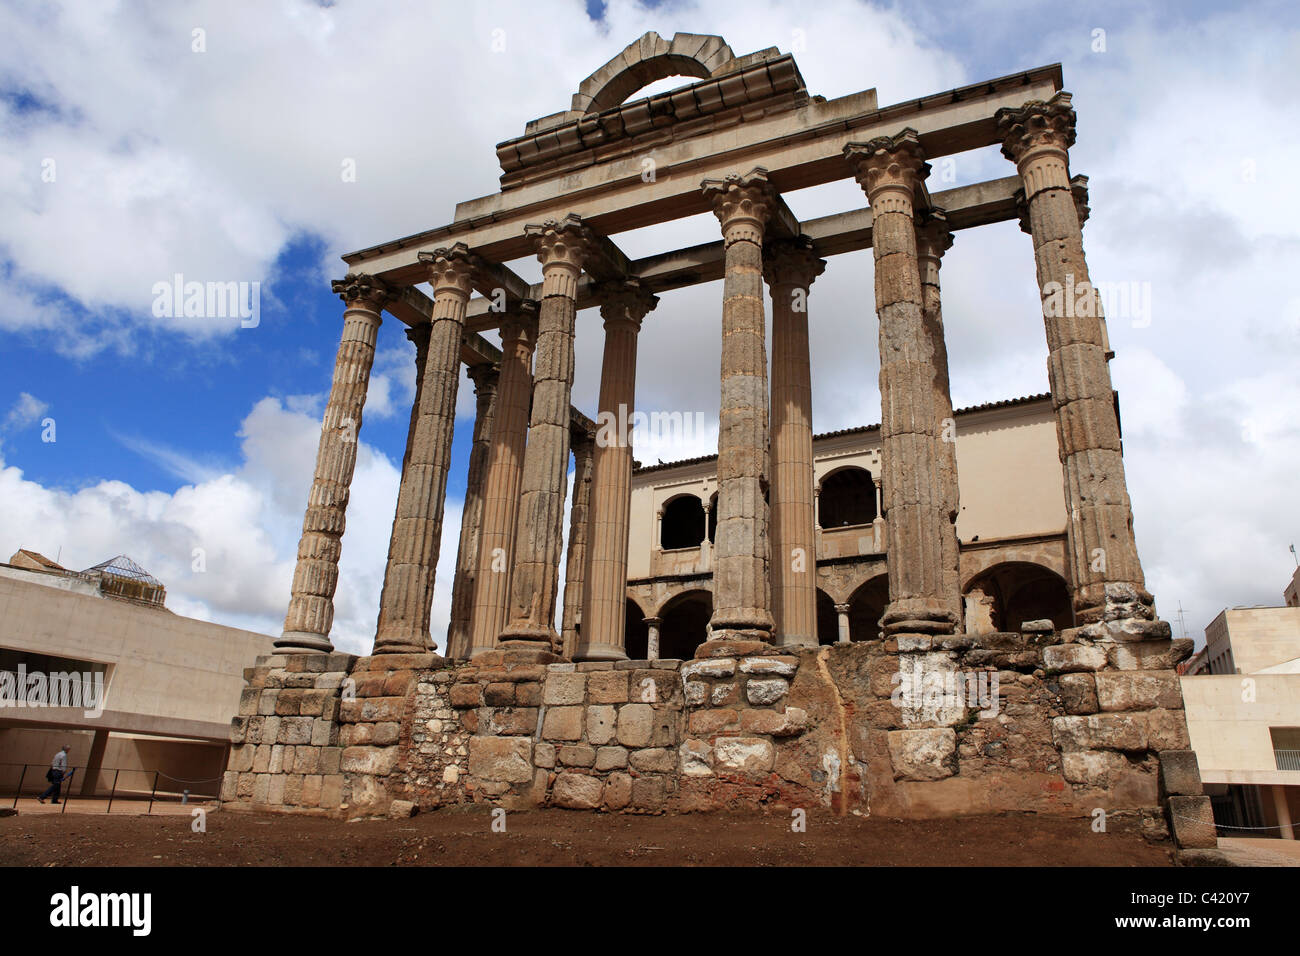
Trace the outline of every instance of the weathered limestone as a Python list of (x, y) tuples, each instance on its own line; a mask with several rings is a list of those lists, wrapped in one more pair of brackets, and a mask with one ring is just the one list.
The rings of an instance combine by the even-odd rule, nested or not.
[(709, 639), (699, 650), (709, 654), (708, 644), (724, 640), (769, 642), (774, 626), (770, 609), (767, 481), (768, 399), (762, 269), (762, 250), (765, 228), (776, 198), (765, 171), (758, 167), (744, 176), (732, 175), (722, 180), (706, 180), (701, 187), (722, 227), (726, 251), (722, 329), (721, 388), (718, 453), (718, 516), (714, 554), (714, 608)]
[(932, 386), (938, 365), (932, 338), (926, 334), (917, 249), (914, 209), (915, 196), (929, 172), (915, 130), (905, 129), (894, 136), (878, 137), (866, 143), (849, 143), (844, 151), (868, 197), (873, 214), (873, 242), (881, 367), (883, 490), (887, 519), (889, 602), (881, 621), (885, 633), (952, 633), (959, 621), (943, 590), (943, 533), (945, 500), (939, 475), (945, 456), (942, 438), (943, 423)]
[(643, 619), (647, 629), (647, 659), (654, 661), (660, 659), (660, 627), (662, 623), (662, 619), (658, 617), (647, 617)]
[(506, 622), (522, 472), (532, 391), (532, 359), (537, 336), (535, 309), (531, 304), (507, 316), (501, 326), (502, 356), (497, 403), (486, 468), (482, 525), (474, 586), (470, 657), (492, 650)]
[(810, 364), (807, 303), (812, 282), (825, 270), (825, 261), (816, 257), (810, 240), (770, 245), (764, 257), (764, 274), (769, 287), (773, 309), (771, 412), (771, 595), (778, 645), (817, 645), (816, 603), (816, 554)]
[(274, 646), (280, 652), (330, 652), (334, 649), (329, 639), (333, 618), (333, 596), (337, 587), (339, 558), (364, 406), (382, 308), (392, 295), (390, 288), (373, 277), (351, 274), (331, 286), (346, 304), (343, 327), (330, 393), (324, 414), (313, 483), (306, 510), (284, 631)]
[(918, 263), (922, 285), (923, 327), (934, 361), (934, 374), (931, 380), (932, 402), (940, 421), (941, 453), (936, 474), (941, 508), (941, 595), (948, 603), (960, 630), (964, 609), (958, 568), (960, 555), (956, 524), (960, 508), (956, 451), (956, 430), (951, 397), (948, 359), (941, 307), (939, 272), (943, 253), (954, 243), (944, 211), (933, 207), (916, 227)]
[(1076, 116), (1069, 93), (1061, 91), (1046, 102), (1032, 100), (1019, 109), (1001, 109), (996, 113), (1004, 156), (1015, 162), (1023, 180), (1049, 350), (1048, 364), (1050, 388), (1057, 413), (1060, 454), (1064, 470), (1072, 590), (1077, 620), (1082, 624), (1119, 617), (1107, 606), (1117, 603), (1107, 592), (1107, 585), (1122, 584), (1119, 601), (1131, 593), (1139, 606), (1136, 615), (1153, 637), (1168, 637), (1167, 628), (1153, 620), (1134, 538), (1117, 421), (1103, 335), (1099, 297), (1091, 285), (1083, 250), (1080, 218), (1068, 171), (1068, 148), (1074, 143)]
[(447, 474), (450, 461), (460, 367), (460, 352), (466, 307), (471, 293), (471, 278), (479, 263), (463, 243), (454, 247), (421, 254), (421, 261), (427, 263), (434, 292), (434, 308), (415, 431), (401, 481), (379, 613), (374, 653), (420, 653), (434, 648), (429, 632), (435, 573), (439, 553)]
[(637, 341), (643, 317), (656, 306), (658, 299), (633, 282), (607, 284), (601, 288), (605, 338), (594, 464), (590, 523), (590, 567), (583, 607), (583, 630), (575, 655), (580, 660), (626, 660), (625, 641), (627, 562), (632, 463), (631, 433), (624, 434), (621, 424), (630, 421), (635, 407), (635, 388)]
[(590, 520), (593, 486), (593, 475), (596, 441), (594, 433), (572, 441), (572, 447), (575, 463), (575, 475), (570, 517), (570, 526), (562, 623), (563, 655), (572, 659), (578, 646), (580, 632), (586, 620), (585, 599), (588, 583)]
[(579, 216), (571, 215), (562, 220), (527, 227), (543, 269), (543, 295), (539, 317), (532, 406), (524, 464), (510, 593), (509, 620), (501, 635), (501, 641), (553, 655), (563, 647), (554, 622), (562, 542), (561, 531), (570, 442), (570, 402), (574, 362), (574, 331), (576, 287), (591, 238)]
[(474, 583), (478, 562), (478, 550), (482, 527), (484, 481), (491, 434), (495, 414), (499, 372), (496, 366), (486, 363), (469, 367), (468, 374), (475, 387), (476, 415), (468, 469), (455, 576), (453, 586), (447, 644), (447, 657), (463, 660), (468, 655), (473, 604)]

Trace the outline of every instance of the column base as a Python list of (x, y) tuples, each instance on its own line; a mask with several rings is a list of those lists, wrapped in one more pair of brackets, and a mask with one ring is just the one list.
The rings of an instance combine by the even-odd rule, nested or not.
[(628, 656), (625, 649), (616, 645), (605, 643), (593, 643), (579, 646), (573, 654), (573, 661), (618, 661), (627, 660)]
[(306, 653), (317, 653), (328, 654), (333, 652), (334, 648), (327, 635), (308, 632), (286, 631), (273, 644), (274, 652), (283, 654)]
[(694, 657), (700, 659), (719, 657), (736, 657), (779, 653), (779, 648), (770, 642), (771, 634), (760, 630), (742, 630), (722, 629), (714, 631), (712, 637), (697, 647)]
[(473, 663), (481, 667), (491, 667), (509, 664), (545, 664), (566, 662), (564, 657), (539, 644), (526, 641), (502, 641), (499, 646), (474, 658)]
[(526, 620), (511, 622), (498, 638), (498, 647), (538, 647), (559, 655), (563, 647), (563, 639), (551, 626), (534, 624)]
[(924, 599), (904, 599), (890, 604), (883, 613), (881, 623), (883, 633), (888, 636), (899, 634), (954, 634), (957, 629), (957, 622), (952, 611)]

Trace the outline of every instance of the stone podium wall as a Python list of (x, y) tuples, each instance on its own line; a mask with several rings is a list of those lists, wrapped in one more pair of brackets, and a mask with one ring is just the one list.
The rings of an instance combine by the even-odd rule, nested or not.
[[(913, 818), (1024, 810), (1089, 818), (1098, 809), (1136, 815), (1159, 833), (1170, 819), (1182, 845), (1213, 845), (1214, 830), (1188, 741), (1175, 665), (1191, 650), (1181, 642), (1095, 642), (1079, 629), (1055, 634), (1047, 622), (1033, 622), (1023, 632), (884, 640), (705, 659), (538, 664), (507, 650), (454, 664), (434, 655), (301, 655), (267, 658), (249, 671), (223, 793), (226, 806), (374, 817), (467, 803), (648, 813), (822, 806), (845, 812)], [(903, 674), (918, 675), (939, 675), (909, 694)], [(938, 681), (952, 674), (946, 698)], [(954, 705), (952, 687), (967, 695)]]

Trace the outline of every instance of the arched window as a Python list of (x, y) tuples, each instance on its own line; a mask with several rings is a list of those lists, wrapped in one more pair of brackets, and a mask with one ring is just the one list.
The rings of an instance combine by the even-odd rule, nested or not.
[(877, 518), (875, 485), (870, 471), (857, 467), (847, 467), (838, 470), (822, 479), (818, 510), (820, 527), (827, 530), (848, 526), (869, 524)]
[(705, 531), (705, 517), (703, 505), (698, 497), (688, 494), (671, 499), (664, 507), (660, 535), (660, 545), (663, 550), (670, 550), (698, 547), (704, 539)]

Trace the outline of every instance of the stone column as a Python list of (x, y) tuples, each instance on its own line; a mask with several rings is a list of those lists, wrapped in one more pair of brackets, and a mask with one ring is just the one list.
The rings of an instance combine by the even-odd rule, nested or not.
[(647, 617), (643, 620), (647, 627), (647, 660), (658, 660), (660, 656), (660, 633), (659, 629), (662, 623), (662, 619), (657, 617)]
[(931, 381), (932, 401), (940, 420), (940, 453), (937, 474), (941, 508), (941, 571), (942, 593), (960, 630), (963, 614), (959, 567), (960, 547), (956, 527), (960, 507), (956, 447), (957, 436), (951, 396), (948, 358), (941, 308), (939, 273), (942, 257), (953, 241), (945, 213), (935, 207), (924, 217), (916, 229), (917, 251), (922, 290), (923, 326), (934, 360), (934, 374)]
[(283, 635), (273, 644), (278, 653), (311, 652), (329, 653), (334, 649), (328, 637), (333, 621), (333, 597), (336, 589), (342, 537), (364, 406), (383, 304), (392, 296), (388, 288), (374, 277), (349, 273), (343, 280), (332, 282), (332, 288), (345, 301), (344, 325), (323, 421), (314, 478), (306, 511)]
[(543, 299), (540, 307), (532, 408), (530, 417), (512, 575), (509, 621), (502, 632), (501, 643), (509, 642), (514, 648), (535, 651), (539, 656), (554, 655), (563, 648), (554, 623), (562, 542), (560, 537), (570, 445), (570, 414), (574, 359), (574, 332), (577, 284), (588, 249), (588, 234), (579, 217), (571, 214), (562, 221), (526, 226), (526, 233), (534, 242), (543, 270)]
[(426, 652), (435, 649), (429, 630), (436, 567), (439, 555), (447, 473), (450, 460), (460, 368), (460, 347), (475, 260), (463, 242), (451, 248), (419, 253), (419, 259), (428, 265), (434, 300), (427, 356), (421, 382), (419, 409), (409, 457), (400, 484), (377, 625), (373, 654)]
[(483, 507), (483, 487), (491, 433), (495, 415), (499, 370), (494, 364), (485, 363), (469, 367), (468, 374), (475, 387), (476, 413), (472, 445), (469, 459), (456, 568), (451, 601), (451, 614), (448, 632), (447, 657), (455, 659), (466, 659), (469, 652), (475, 575), (477, 571), (479, 541), (481, 536)]
[(1062, 91), (1046, 102), (1034, 100), (1017, 109), (1001, 109), (996, 116), (1004, 156), (1015, 162), (1023, 181), (1041, 294), (1048, 347), (1048, 371), (1064, 474), (1073, 605), (1079, 624), (1128, 620), (1127, 637), (1169, 638), (1168, 625), (1155, 619), (1136, 548), (1098, 298), (1091, 285), (1083, 250), (1080, 218), (1068, 171), (1068, 148), (1074, 143), (1076, 116), (1069, 93)]
[(632, 463), (631, 434), (623, 434), (623, 424), (631, 421), (635, 405), (636, 356), (638, 335), (644, 316), (657, 305), (658, 298), (633, 281), (603, 285), (598, 289), (605, 332), (592, 491), (590, 567), (587, 592), (583, 604), (583, 629), (575, 657), (580, 660), (627, 660), (625, 645), (626, 597)]
[(701, 186), (720, 222), (724, 238), (725, 260), (718, 464), (718, 516), (714, 554), (714, 604), (709, 639), (696, 651), (699, 656), (713, 655), (713, 641), (770, 642), (774, 626), (770, 605), (767, 481), (768, 405), (762, 269), (762, 245), (775, 194), (761, 167), (744, 176), (732, 175), (723, 180), (706, 180)]
[(506, 622), (522, 472), (532, 391), (532, 360), (536, 339), (535, 307), (530, 302), (518, 311), (505, 317), (501, 325), (502, 354), (497, 401), (489, 447), (484, 485), (482, 527), (478, 549), (471, 623), (470, 657), (492, 650)]
[(575, 470), (573, 497), (571, 506), (562, 625), (563, 653), (565, 657), (573, 657), (579, 646), (579, 638), (588, 620), (585, 597), (589, 582), (589, 544), (593, 482), (593, 460), (595, 456), (595, 435), (588, 434), (581, 440), (574, 440), (573, 447)]
[(851, 637), (849, 616), (850, 604), (837, 604), (833, 606), (837, 614), (838, 636), (838, 643), (847, 644), (851, 642)]
[(807, 301), (813, 280), (824, 271), (825, 261), (816, 257), (809, 239), (769, 246), (764, 261), (764, 273), (770, 289), (773, 313), (771, 412), (771, 599), (779, 646), (816, 646), (816, 555), (810, 365)]
[(922, 157), (916, 131), (907, 128), (895, 136), (848, 144), (844, 151), (868, 197), (872, 211), (876, 301), (879, 327), (883, 499), (887, 510), (887, 560), (890, 600), (881, 619), (885, 634), (942, 634), (954, 632), (958, 618), (944, 595), (942, 573), (943, 508), (942, 481), (942, 417), (933, 400), (937, 358), (925, 329), (914, 217), (914, 196), (930, 169)]

